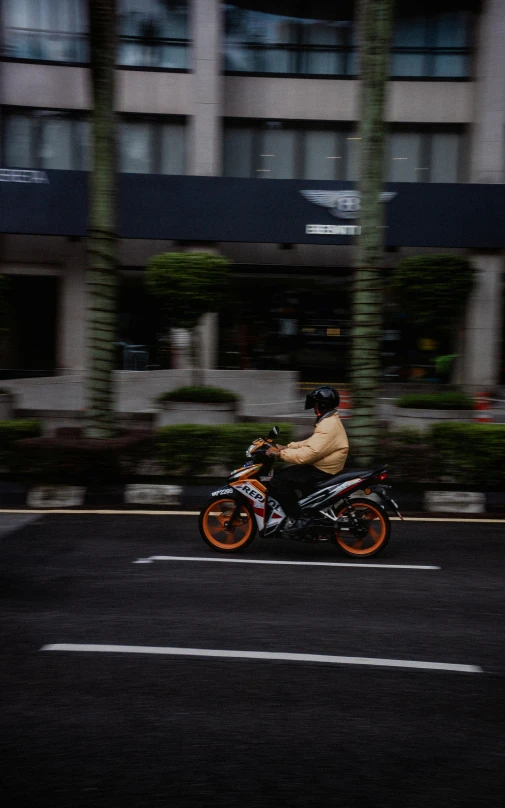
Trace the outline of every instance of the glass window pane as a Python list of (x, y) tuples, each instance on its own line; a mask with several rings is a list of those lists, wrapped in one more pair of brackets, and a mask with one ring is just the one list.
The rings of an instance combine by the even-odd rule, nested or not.
[(346, 173), (345, 180), (352, 181), (358, 181), (360, 148), (360, 139), (357, 134), (347, 135), (345, 139), (346, 157), (345, 165)]
[(291, 58), (291, 53), (288, 49), (267, 48), (260, 50), (253, 51), (255, 62), (255, 66), (254, 70), (257, 72), (265, 72), (282, 73), (295, 72), (295, 68)]
[(264, 130), (261, 135), (261, 147), (255, 173), (258, 178), (279, 179), (288, 179), (295, 178), (295, 156), (296, 136), (294, 130), (284, 129)]
[(252, 153), (253, 133), (251, 129), (230, 127), (224, 130), (224, 152), (223, 156), (224, 166), (224, 176), (231, 177), (252, 177)]
[(468, 36), (469, 20), (468, 15), (464, 12), (450, 12), (437, 15), (435, 38), (435, 45), (438, 47), (465, 47), (468, 42)]
[(79, 120), (74, 122), (74, 134), (76, 141), (76, 154), (75, 158), (76, 162), (75, 169), (89, 171), (91, 168), (91, 153), (90, 130), (90, 126), (88, 121)]
[(457, 133), (437, 133), (432, 135), (431, 152), (431, 171), (430, 178), (431, 182), (450, 183), (454, 183), (458, 182), (458, 172), (460, 161), (460, 156), (461, 136)]
[(41, 125), (42, 129), (41, 136), (41, 161), (42, 167), (50, 169), (70, 169), (74, 168), (72, 157), (72, 128), (73, 122), (69, 119), (55, 119), (42, 119)]
[(439, 77), (454, 77), (459, 78), (469, 76), (469, 60), (468, 56), (455, 54), (445, 54), (437, 53), (434, 58), (434, 76)]
[(9, 115), (5, 117), (3, 144), (4, 163), (6, 167), (13, 168), (38, 168), (34, 153), (34, 139), (36, 122), (30, 116), (14, 115)]
[(161, 173), (166, 174), (174, 174), (183, 175), (185, 172), (185, 128), (184, 124), (177, 124), (172, 123), (162, 125), (161, 164)]
[(427, 179), (427, 175), (426, 166), (421, 165), (421, 139), (422, 137), (420, 133), (392, 133), (389, 138), (388, 151), (388, 182), (415, 182)]
[(394, 35), (394, 46), (399, 47), (422, 47), (426, 45), (426, 18), (423, 16), (413, 16), (415, 17), (399, 18), (396, 24)]
[(151, 173), (152, 168), (151, 128), (148, 123), (134, 122), (123, 122), (120, 127), (120, 171), (130, 173)]
[(159, 45), (156, 49), (156, 65), (162, 67), (176, 69), (174, 68), (183, 69), (188, 66), (188, 47), (184, 44), (180, 44), (176, 45)]
[(392, 58), (391, 75), (396, 77), (401, 76), (424, 76), (426, 71), (425, 70), (426, 58), (424, 54), (408, 54), (393, 53)]
[(311, 179), (331, 180), (340, 179), (343, 175), (343, 167), (342, 139), (337, 133), (329, 131), (315, 131), (306, 131), (304, 138), (304, 178)]
[(25, 28), (38, 29), (40, 24), (39, 9), (39, 0), (24, 0), (24, 3), (19, 0), (4, 0), (3, 5), (3, 12), (6, 26), (10, 26), (18, 28)]

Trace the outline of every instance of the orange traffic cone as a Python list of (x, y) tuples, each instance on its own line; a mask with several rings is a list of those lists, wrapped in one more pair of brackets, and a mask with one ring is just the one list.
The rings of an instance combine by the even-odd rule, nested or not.
[(477, 423), (492, 423), (492, 417), (490, 399), (488, 394), (484, 392), (474, 394), (474, 412), (473, 421)]

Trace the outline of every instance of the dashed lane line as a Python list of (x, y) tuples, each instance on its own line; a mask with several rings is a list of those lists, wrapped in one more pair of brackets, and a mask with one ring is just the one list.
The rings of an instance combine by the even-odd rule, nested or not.
[(155, 562), (164, 562), (168, 561), (185, 562), (235, 563), (242, 564), (275, 565), (313, 567), (352, 567), (364, 569), (369, 568), (394, 569), (421, 570), (441, 570), (440, 566), (420, 565), (382, 564), (362, 562), (358, 563), (348, 562), (328, 562), (298, 561), (270, 560), (227, 558), (200, 557), (186, 556), (152, 556), (145, 558), (140, 558), (132, 562), (135, 564), (149, 564)]
[(439, 671), (469, 673), (483, 673), (481, 666), (416, 660), (390, 659), (295, 653), (206, 649), (175, 647), (134, 646), (126, 645), (90, 644), (77, 644), (63, 643), (44, 645), (40, 651), (135, 654), (190, 657), (201, 657), (225, 659), (245, 659), (287, 662), (317, 663), (322, 664), (367, 666), (416, 669)]

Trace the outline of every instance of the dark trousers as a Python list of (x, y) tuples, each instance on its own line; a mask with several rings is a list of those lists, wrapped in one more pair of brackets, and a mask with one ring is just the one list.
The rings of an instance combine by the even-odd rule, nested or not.
[(331, 478), (331, 475), (321, 471), (313, 466), (305, 465), (292, 465), (276, 472), (269, 484), (269, 492), (280, 504), (288, 517), (297, 518), (302, 514), (299, 506), (297, 490), (302, 497), (306, 496), (316, 488), (317, 484)]

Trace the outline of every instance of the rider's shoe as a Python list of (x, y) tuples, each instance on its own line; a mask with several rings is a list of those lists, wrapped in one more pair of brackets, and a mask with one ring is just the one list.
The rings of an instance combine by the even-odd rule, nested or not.
[(284, 535), (290, 537), (299, 536), (307, 526), (309, 522), (309, 518), (302, 517), (297, 519), (293, 518), (288, 519), (285, 526), (283, 530)]

